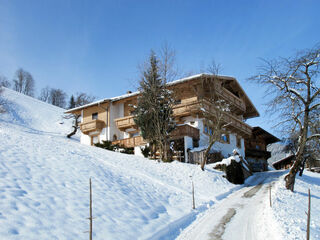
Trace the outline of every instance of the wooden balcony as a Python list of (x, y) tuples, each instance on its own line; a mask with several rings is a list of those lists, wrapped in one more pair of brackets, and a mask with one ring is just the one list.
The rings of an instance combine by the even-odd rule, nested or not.
[(222, 98), (230, 104), (230, 105), (236, 107), (234, 108), (241, 111), (236, 111), (239, 112), (244, 113), (246, 110), (246, 106), (243, 100), (242, 100), (236, 96), (226, 89), (224, 88), (222, 88), (222, 90), (219, 95), (220, 95), (221, 99)]
[(135, 137), (129, 138), (113, 141), (112, 144), (117, 144), (121, 146), (128, 147), (132, 147), (144, 145), (147, 143), (141, 136), (137, 136)]
[(191, 126), (187, 124), (178, 126), (170, 133), (170, 137), (173, 139), (180, 138), (184, 136), (188, 136), (194, 139), (197, 139), (197, 141), (200, 137), (200, 133), (199, 129)]
[(82, 132), (83, 133), (88, 135), (89, 134), (92, 132), (101, 132), (101, 130), (105, 127), (105, 123), (101, 120), (93, 120), (88, 122), (82, 123), (80, 124), (80, 128)]
[(196, 100), (185, 103), (181, 104), (180, 104), (173, 106), (173, 113), (174, 117), (180, 117), (189, 116), (193, 114), (196, 114), (201, 108), (201, 101), (197, 100)]
[[(181, 104), (175, 105), (173, 108), (173, 113), (174, 117), (178, 119), (187, 116), (195, 115), (198, 114), (201, 118), (202, 109), (210, 110), (215, 111), (212, 105), (209, 101), (205, 100), (201, 100), (193, 99), (193, 101)], [(245, 135), (251, 135), (253, 129), (249, 125), (245, 123), (240, 119), (230, 113), (225, 113), (224, 121), (231, 124), (227, 127), (231, 130)], [(137, 129), (137, 127), (133, 120), (134, 116), (126, 116), (126, 117), (115, 119), (116, 124), (119, 130), (124, 131), (127, 129), (132, 128)], [(193, 133), (193, 135), (195, 134), (197, 133)], [(189, 130), (192, 131), (194, 130)]]
[(251, 136), (252, 132), (252, 127), (251, 127), (247, 124), (237, 118), (229, 113), (225, 113), (225, 115), (224, 119), (226, 123), (230, 123), (230, 125), (226, 128), (228, 128), (234, 131), (235, 132), (242, 134), (242, 135)]
[(115, 119), (115, 121), (116, 125), (119, 130), (124, 131), (129, 128), (133, 128), (137, 129), (137, 127), (134, 121), (134, 117), (131, 115), (132, 116), (128, 116), (120, 118)]
[[(186, 136), (188, 136), (195, 139), (199, 139), (200, 138), (200, 134), (199, 129), (198, 129), (186, 124), (186, 125), (177, 126), (175, 130), (170, 134), (170, 139), (175, 139), (180, 138)], [(120, 140), (113, 141), (112, 144), (117, 144), (121, 146), (128, 147), (132, 147), (145, 145), (147, 142), (141, 137), (143, 136), (137, 136), (135, 137), (122, 139)]]

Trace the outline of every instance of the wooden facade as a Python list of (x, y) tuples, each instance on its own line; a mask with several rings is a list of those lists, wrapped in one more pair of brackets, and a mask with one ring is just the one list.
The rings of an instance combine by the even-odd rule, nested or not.
[[(203, 119), (203, 109), (210, 111), (214, 111), (213, 103), (209, 101), (210, 93), (208, 83), (210, 83), (210, 89), (214, 89), (215, 95), (229, 103), (231, 112), (225, 113), (224, 120), (228, 125), (226, 131), (231, 133), (243, 139), (250, 139), (253, 130), (252, 127), (245, 123), (244, 120), (250, 118), (259, 116), (260, 115), (235, 78), (223, 76), (214, 76), (206, 74), (201, 74), (168, 83), (167, 87), (174, 92), (176, 102), (173, 108), (173, 115), (178, 126), (171, 134), (171, 139), (182, 139), (187, 136), (195, 140), (199, 140), (201, 136), (199, 129), (191, 124), (186, 124), (185, 118)], [(87, 136), (95, 136), (101, 132), (105, 128), (109, 128), (102, 137), (108, 137), (115, 144), (119, 144), (128, 147), (133, 147), (147, 144), (141, 136), (137, 136), (138, 132), (138, 128), (134, 121), (134, 117), (132, 114), (133, 108), (132, 106), (137, 104), (139, 92), (136, 92), (113, 98), (103, 100), (80, 107), (66, 111), (68, 113), (81, 114), (82, 120), (80, 127), (83, 134)], [(108, 136), (108, 131), (112, 132)], [(121, 137), (118, 133), (122, 133)]]
[(245, 139), (245, 155), (247, 160), (250, 164), (253, 171), (257, 172), (262, 171), (267, 171), (268, 165), (267, 159), (271, 157), (271, 152), (267, 151), (267, 145), (273, 143), (280, 141), (280, 140), (260, 127), (253, 127), (252, 130), (252, 135), (248, 138)]
[(272, 162), (273, 167), (277, 170), (284, 169), (289, 169), (293, 164), (295, 159), (295, 155), (291, 155), (289, 156), (284, 158), (277, 161), (273, 163)]

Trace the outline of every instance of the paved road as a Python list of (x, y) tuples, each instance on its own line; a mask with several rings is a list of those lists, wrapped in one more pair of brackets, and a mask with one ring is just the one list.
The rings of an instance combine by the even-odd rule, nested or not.
[(207, 211), (207, 213), (182, 232), (178, 239), (203, 240), (201, 239), (220, 240), (251, 240), (270, 239), (275, 240), (281, 238), (273, 231), (271, 218), (268, 214), (269, 211), (263, 211), (267, 208), (269, 208), (269, 200), (268, 187), (281, 176), (284, 172), (266, 172), (264, 173), (257, 173), (252, 176), (249, 183), (243, 188), (230, 195), (226, 198)]

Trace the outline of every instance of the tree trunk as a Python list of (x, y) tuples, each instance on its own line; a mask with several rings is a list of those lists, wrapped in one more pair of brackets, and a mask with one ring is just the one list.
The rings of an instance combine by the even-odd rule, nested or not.
[(303, 145), (298, 152), (295, 157), (296, 158), (294, 163), (289, 172), (285, 177), (286, 184), (285, 185), (288, 190), (294, 191), (295, 178), (297, 173), (298, 172), (300, 167), (303, 160), (304, 144)]
[(289, 172), (285, 177), (285, 185), (288, 190), (294, 191), (295, 178), (297, 173), (298, 172), (302, 162), (303, 162), (304, 153), (307, 140), (309, 125), (309, 107), (308, 103), (310, 102), (309, 98), (310, 94), (308, 94), (308, 102), (306, 106), (305, 107), (303, 124), (303, 128), (301, 130), (299, 138), (298, 146), (298, 151), (295, 156), (295, 161)]
[(210, 151), (211, 148), (215, 142), (216, 141), (211, 141), (204, 154), (203, 161), (202, 159), (201, 165), (201, 167), (200, 165), (202, 171), (204, 171), (204, 167), (207, 161), (208, 155)]
[(71, 126), (74, 128), (72, 132), (67, 135), (67, 138), (71, 138), (71, 136), (75, 135), (77, 131), (78, 127), (74, 126)]

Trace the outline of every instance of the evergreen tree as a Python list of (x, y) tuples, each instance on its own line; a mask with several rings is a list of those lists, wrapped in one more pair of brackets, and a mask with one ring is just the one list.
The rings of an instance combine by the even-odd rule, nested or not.
[(73, 95), (71, 95), (69, 103), (69, 107), (67, 108), (71, 109), (76, 107), (76, 103)]
[(160, 153), (160, 158), (163, 160), (168, 160), (169, 137), (169, 133), (174, 129), (175, 125), (174, 121), (172, 117), (173, 112), (172, 108), (174, 100), (171, 92), (166, 87), (166, 83), (164, 79), (161, 79), (159, 72), (159, 64), (154, 52), (151, 52), (148, 64), (145, 70), (144, 69), (139, 89), (141, 93), (134, 113), (135, 115), (134, 121), (140, 129), (142, 137), (150, 143), (155, 144)]

